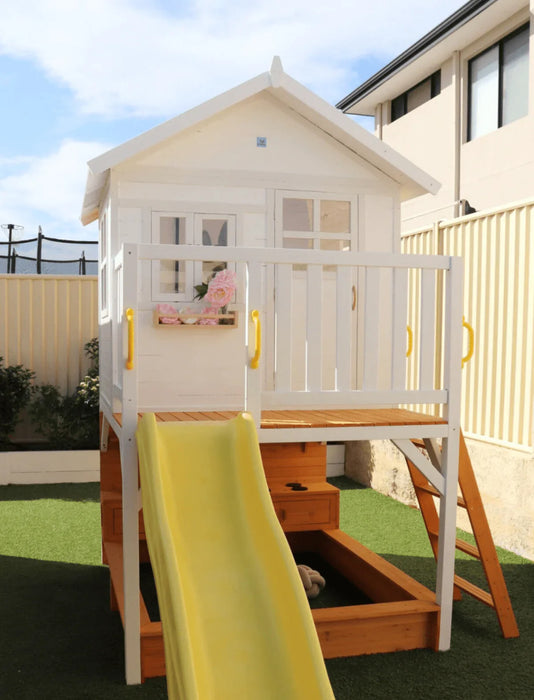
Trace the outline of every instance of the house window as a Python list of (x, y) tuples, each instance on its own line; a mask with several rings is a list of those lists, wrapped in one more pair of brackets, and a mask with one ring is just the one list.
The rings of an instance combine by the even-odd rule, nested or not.
[(469, 96), (468, 134), (466, 139), (471, 140), (497, 129), (528, 114), (528, 61), (529, 25), (527, 24), (469, 61), (468, 72)]
[[(178, 245), (191, 244), (209, 246), (235, 246), (235, 216), (188, 213), (172, 213), (154, 212), (152, 224), (152, 239), (154, 243)], [(209, 281), (215, 272), (227, 267), (227, 263), (210, 261), (199, 262), (163, 260), (154, 262), (152, 272), (152, 300), (157, 301), (192, 301), (195, 294), (195, 285)]]
[(441, 71), (439, 70), (391, 101), (391, 121), (393, 122), (441, 93)]
[(279, 236), (277, 244), (285, 248), (312, 249), (342, 251), (351, 250), (353, 235), (355, 231), (355, 204), (351, 199), (327, 198), (323, 196), (296, 196), (288, 195), (282, 196), (281, 207), (281, 221), (279, 220)]

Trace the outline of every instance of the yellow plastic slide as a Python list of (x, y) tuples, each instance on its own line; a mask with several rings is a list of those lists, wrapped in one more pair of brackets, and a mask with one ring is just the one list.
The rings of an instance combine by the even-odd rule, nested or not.
[(333, 697), (308, 602), (292, 555), (272, 505), (263, 471), (254, 423), (247, 413), (227, 422), (157, 423), (153, 414), (144, 415), (137, 430), (144, 519), (163, 627), (169, 699), (195, 700), (313, 700)]

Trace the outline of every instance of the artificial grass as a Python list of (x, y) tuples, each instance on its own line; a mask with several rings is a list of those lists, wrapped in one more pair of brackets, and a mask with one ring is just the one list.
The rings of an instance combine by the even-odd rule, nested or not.
[[(0, 486), (0, 595), (2, 614), (0, 633), (0, 697), (4, 700), (49, 699), (166, 698), (166, 679), (149, 679), (141, 687), (124, 685), (122, 628), (118, 614), (109, 611), (109, 580), (107, 568), (100, 565), (100, 521), (98, 484)], [(499, 553), (521, 634), (519, 639), (503, 640), (493, 611), (467, 596), (454, 605), (452, 649), (442, 654), (427, 650), (328, 660), (326, 665), (337, 700), (364, 698), (456, 699), (530, 698), (534, 696), (534, 564), (501, 549)], [(425, 584), (433, 587), (435, 567), (420, 513), (368, 489), (364, 489), (343, 477), (331, 481), (341, 488), (341, 528)], [(459, 553), (458, 573), (482, 584), (480, 564)]]

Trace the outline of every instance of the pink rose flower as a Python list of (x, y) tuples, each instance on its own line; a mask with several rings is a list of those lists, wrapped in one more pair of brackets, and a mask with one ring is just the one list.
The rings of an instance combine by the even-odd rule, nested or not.
[(210, 302), (212, 306), (219, 308), (227, 305), (233, 298), (236, 288), (236, 273), (226, 269), (218, 272), (208, 285), (208, 290), (204, 298)]
[(159, 324), (167, 324), (176, 325), (182, 322), (176, 317), (177, 312), (174, 306), (170, 304), (164, 303), (162, 304), (158, 304), (156, 308), (159, 318)]
[(176, 309), (172, 304), (164, 303), (159, 303), (156, 308), (158, 313), (162, 315), (170, 315), (175, 314), (177, 313)]
[[(199, 325), (218, 325), (218, 318), (201, 318), (199, 321)], [(207, 307), (202, 310), (202, 314), (219, 314), (219, 308), (214, 306), (210, 306), (212, 307)]]

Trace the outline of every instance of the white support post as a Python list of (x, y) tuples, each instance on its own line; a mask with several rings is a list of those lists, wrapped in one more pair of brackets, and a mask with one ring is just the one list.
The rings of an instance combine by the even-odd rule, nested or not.
[[(123, 557), (124, 603), (125, 676), (127, 684), (137, 684), (141, 681), (140, 636), (139, 573), (138, 491), (137, 451), (135, 440), (135, 433), (137, 425), (137, 343), (133, 344), (133, 369), (126, 369), (126, 357), (123, 356), (122, 381), (123, 396), (122, 411), (122, 425), (120, 441), (122, 480)], [(138, 268), (137, 247), (125, 245), (124, 251), (122, 327), (126, 325), (124, 313), (127, 307), (133, 310), (133, 323), (138, 324), (137, 290), (138, 286)], [(129, 343), (125, 342), (122, 346), (128, 348)]]
[(443, 440), (441, 466), (444, 479), (444, 494), (440, 500), (440, 521), (436, 589), (436, 599), (441, 608), (438, 644), (439, 650), (444, 651), (450, 648), (451, 635), (456, 539), (457, 489), (458, 481), (461, 392), (462, 324), (463, 284), (463, 261), (458, 258), (451, 258), (451, 266), (447, 276), (445, 319), (445, 335), (446, 343), (444, 367), (444, 384), (448, 391), (448, 401), (445, 408), (448, 425), (448, 435)]

